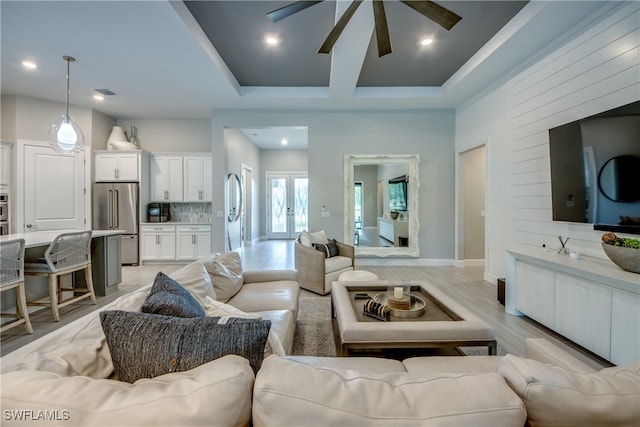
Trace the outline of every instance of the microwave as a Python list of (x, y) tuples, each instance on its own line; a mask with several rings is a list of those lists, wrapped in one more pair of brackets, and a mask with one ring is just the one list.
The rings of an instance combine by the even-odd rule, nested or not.
[(149, 203), (147, 209), (148, 222), (166, 222), (171, 221), (170, 207), (170, 203)]

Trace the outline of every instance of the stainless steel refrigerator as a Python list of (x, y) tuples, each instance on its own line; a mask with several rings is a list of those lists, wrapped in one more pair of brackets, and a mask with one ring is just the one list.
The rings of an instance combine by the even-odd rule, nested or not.
[(92, 205), (93, 229), (98, 230), (122, 230), (122, 264), (138, 265), (139, 259), (139, 183), (93, 183), (93, 201)]

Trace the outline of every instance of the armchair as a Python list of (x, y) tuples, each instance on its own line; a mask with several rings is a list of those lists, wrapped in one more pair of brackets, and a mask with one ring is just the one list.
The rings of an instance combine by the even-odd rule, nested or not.
[(298, 238), (295, 242), (295, 267), (297, 271), (297, 279), (300, 287), (321, 295), (327, 295), (331, 290), (331, 285), (333, 281), (337, 280), (341, 273), (354, 269), (354, 247), (344, 243), (336, 242), (338, 250), (338, 255), (329, 258), (325, 258), (325, 254), (311, 246), (303, 245)]

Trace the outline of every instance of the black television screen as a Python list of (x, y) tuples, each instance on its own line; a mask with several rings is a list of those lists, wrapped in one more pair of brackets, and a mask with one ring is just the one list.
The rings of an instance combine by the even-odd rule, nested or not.
[(549, 129), (549, 141), (551, 176), (553, 221), (592, 223), (596, 229), (640, 234), (640, 101), (628, 105), (554, 128)]

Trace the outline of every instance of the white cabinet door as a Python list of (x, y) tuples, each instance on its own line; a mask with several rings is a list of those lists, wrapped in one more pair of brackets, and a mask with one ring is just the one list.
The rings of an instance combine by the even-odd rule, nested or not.
[(211, 156), (184, 156), (184, 200), (187, 202), (196, 202), (211, 201), (212, 197), (211, 182), (212, 178), (211, 167)]
[(516, 309), (526, 315), (548, 327), (553, 329), (554, 325), (554, 320), (555, 276), (554, 272), (534, 266), (520, 261), (516, 261)]
[(182, 157), (178, 156), (174, 156), (154, 155), (151, 160), (150, 174), (151, 188), (151, 201), (165, 202), (170, 201), (180, 202), (183, 201), (183, 176)]
[(620, 291), (612, 291), (612, 298), (611, 344), (611, 357), (610, 361), (618, 365), (628, 364), (640, 360), (640, 297)]
[(139, 162), (139, 154), (128, 153), (126, 154), (120, 154), (118, 157), (118, 162), (117, 179), (121, 181), (139, 181), (139, 170), (138, 166)]
[(96, 182), (107, 181), (140, 181), (139, 168), (139, 163), (140, 153), (106, 153), (102, 152), (95, 154), (94, 177)]
[(141, 228), (141, 258), (143, 261), (148, 260), (158, 261), (159, 260), (175, 260), (176, 250), (175, 226), (145, 226)]
[(575, 342), (589, 349), (604, 358), (610, 360), (611, 303), (611, 290), (572, 276), (556, 273), (555, 300), (555, 330)]
[(177, 252), (176, 257), (180, 260), (189, 260), (210, 254), (211, 252), (211, 227), (207, 226), (177, 226)]
[(3, 192), (7, 192), (10, 187), (11, 177), (11, 145), (2, 143), (0, 145), (0, 189)]
[(24, 232), (54, 230), (81, 230), (85, 228), (85, 171), (84, 167), (85, 151), (81, 151), (72, 156), (58, 153), (48, 146), (32, 145), (24, 145), (24, 176), (23, 180), (24, 192), (24, 230), (19, 230)]

